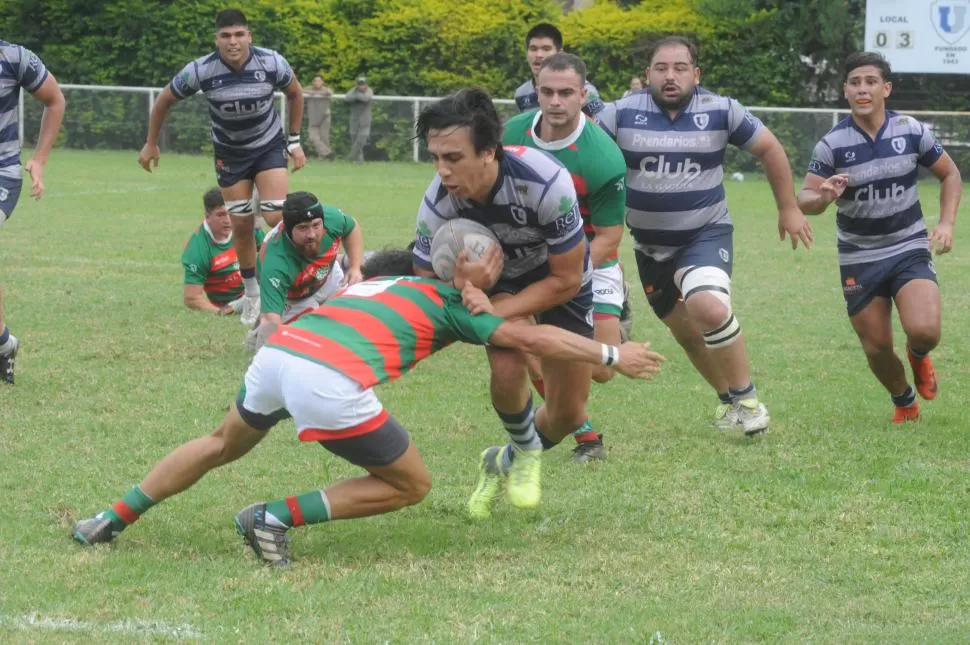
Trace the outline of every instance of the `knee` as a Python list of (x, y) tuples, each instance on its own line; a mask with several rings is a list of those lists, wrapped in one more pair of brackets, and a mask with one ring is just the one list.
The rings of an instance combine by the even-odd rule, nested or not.
[(927, 322), (906, 328), (906, 335), (910, 346), (918, 351), (924, 352), (932, 350), (939, 344), (941, 335), (940, 325), (932, 322)]
[(696, 294), (685, 302), (689, 318), (693, 326), (704, 333), (716, 331), (720, 327), (733, 315), (729, 304), (708, 294)]
[(411, 473), (408, 478), (400, 482), (397, 488), (399, 501), (398, 508), (402, 508), (420, 503), (428, 494), (432, 487), (432, 483), (430, 474), (426, 468), (422, 468), (420, 472)]
[(859, 337), (864, 353), (869, 357), (876, 357), (893, 351), (892, 336), (881, 334), (868, 334)]

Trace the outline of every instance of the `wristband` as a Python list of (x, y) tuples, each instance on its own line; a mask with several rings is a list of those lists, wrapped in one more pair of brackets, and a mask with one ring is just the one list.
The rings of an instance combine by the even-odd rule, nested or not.
[(614, 366), (618, 361), (619, 356), (618, 353), (618, 348), (612, 345), (602, 344), (601, 346), (602, 350), (601, 363), (606, 366)]
[(288, 153), (292, 153), (296, 148), (300, 147), (300, 133), (290, 133), (287, 137), (287, 142), (286, 149)]

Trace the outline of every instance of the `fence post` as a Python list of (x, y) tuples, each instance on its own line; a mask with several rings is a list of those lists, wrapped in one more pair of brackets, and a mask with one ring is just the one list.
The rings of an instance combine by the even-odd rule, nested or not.
[(153, 106), (155, 99), (155, 94), (154, 89), (149, 89), (148, 96), (148, 112), (149, 122), (150, 122), (153, 110)]
[(832, 115), (832, 126), (833, 128), (837, 126), (839, 122), (839, 113), (837, 110), (833, 110)]
[(20, 146), (22, 147), (24, 143), (24, 121), (25, 117), (24, 100), (24, 92), (22, 89), (19, 93), (18, 102), (18, 134)]
[[(413, 118), (411, 134), (414, 135), (414, 126), (416, 125), (420, 112), (420, 101), (416, 98), (413, 102)], [(413, 137), (412, 142), (412, 150), (413, 160), (415, 163), (419, 162), (419, 143), (417, 137)]]

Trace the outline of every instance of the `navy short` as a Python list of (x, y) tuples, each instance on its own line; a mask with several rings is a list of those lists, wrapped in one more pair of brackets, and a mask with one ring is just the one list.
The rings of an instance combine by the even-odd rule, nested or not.
[(0, 210), (6, 216), (2, 219), (9, 219), (12, 215), (20, 196), (23, 180), (20, 178), (13, 178), (0, 176)]
[(658, 318), (663, 319), (669, 315), (682, 295), (674, 283), (674, 275), (678, 270), (691, 266), (717, 267), (723, 270), (731, 277), (733, 268), (733, 226), (728, 224), (710, 226), (700, 230), (690, 242), (678, 250), (673, 257), (663, 261), (656, 261), (638, 250), (634, 253), (642, 286), (649, 304)]
[(216, 154), (215, 161), (215, 167), (218, 185), (223, 188), (228, 188), (244, 180), (254, 180), (257, 174), (266, 170), (288, 167), (284, 139), (277, 140), (250, 156), (234, 156)]
[(935, 266), (929, 250), (917, 250), (879, 261), (841, 266), (840, 270), (843, 293), (846, 303), (848, 315), (853, 316), (861, 312), (875, 297), (894, 298), (899, 290), (910, 281), (917, 279), (926, 279), (938, 283)]
[[(547, 324), (561, 328), (587, 338), (593, 338), (594, 333), (593, 310), (593, 298), (592, 279), (582, 285), (578, 293), (569, 301), (534, 316), (538, 324)], [(504, 293), (515, 294), (525, 288), (516, 283), (500, 280), (490, 293)]]

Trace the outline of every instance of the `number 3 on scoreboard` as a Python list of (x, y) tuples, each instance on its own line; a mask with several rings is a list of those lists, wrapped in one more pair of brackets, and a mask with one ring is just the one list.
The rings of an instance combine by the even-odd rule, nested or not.
[(913, 38), (913, 31), (896, 31), (896, 48), (901, 49), (911, 49), (914, 47)]

